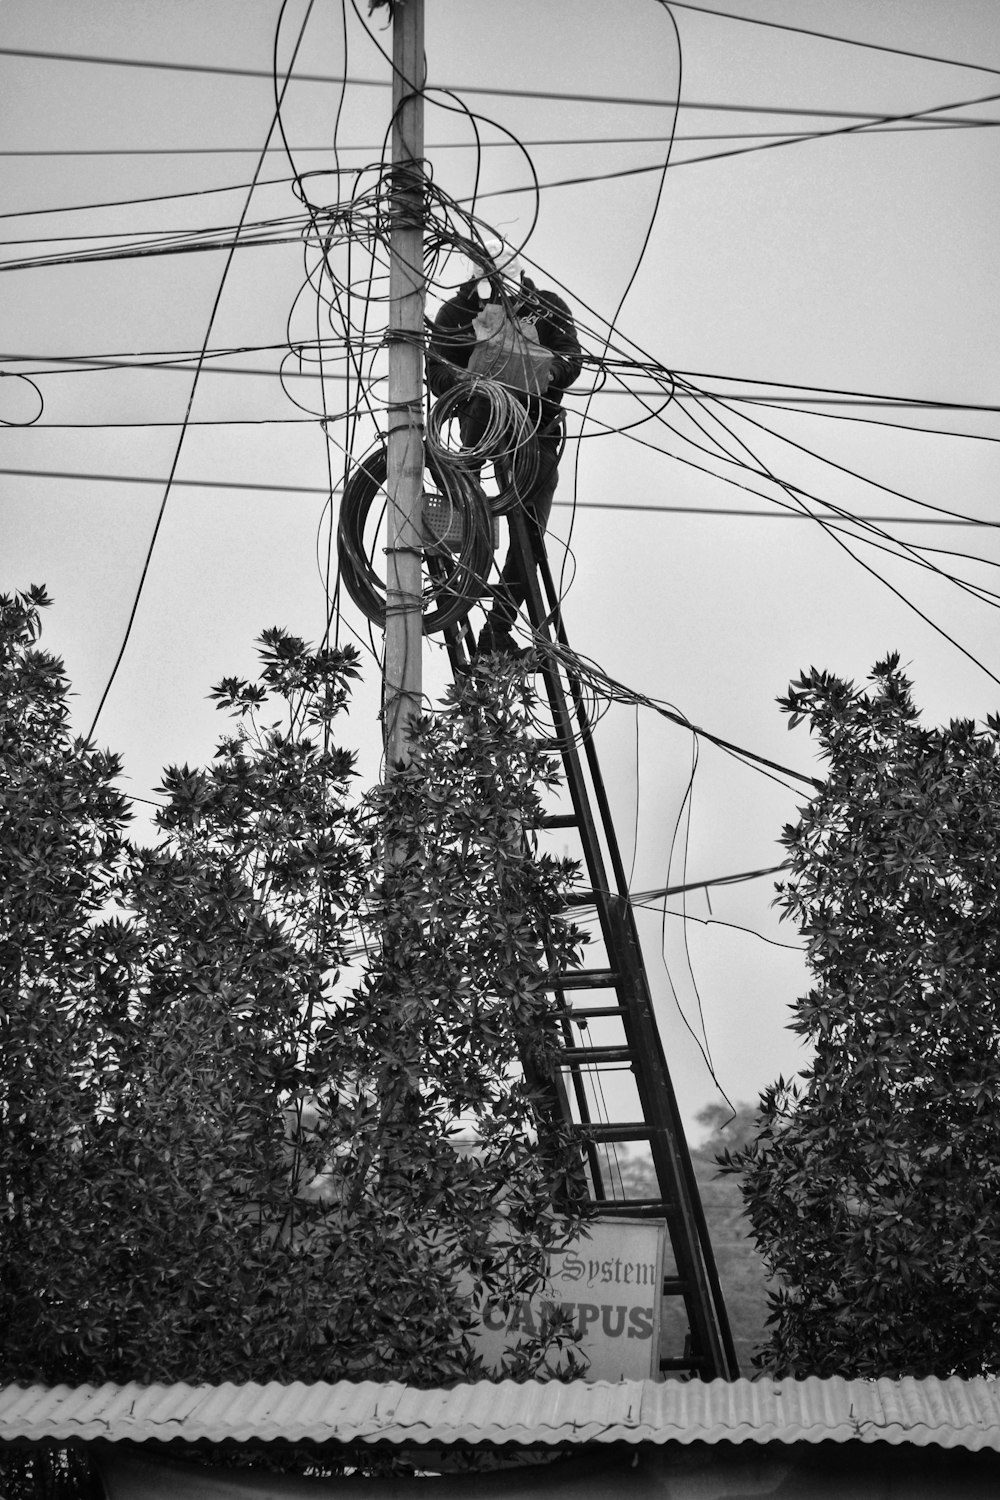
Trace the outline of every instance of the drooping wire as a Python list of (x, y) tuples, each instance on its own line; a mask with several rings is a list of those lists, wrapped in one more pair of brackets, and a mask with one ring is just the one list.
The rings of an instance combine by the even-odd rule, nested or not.
[[(200, 358), (192, 380), (184, 421), (175, 446), (169, 472), (121, 643), (89, 728), (87, 739), (92, 739), (100, 716), (117, 675), (130, 639), (144, 586), (169, 498), (172, 482), (177, 469), (198, 384), (201, 364)], [(203, 349), (208, 346), (235, 249), (234, 240), (217, 287), (203, 340)], [(281, 92), (282, 99), (290, 82), (295, 62), (314, 3), (310, 0), (301, 25)], [(288, 0), (283, 0), (275, 28), (275, 51), (284, 13)], [(252, 182), (245, 201), (240, 223), (246, 217), (253, 194)], [(273, 118), (268, 131), (267, 142), (271, 138), (275, 125)], [(254, 181), (262, 166), (265, 157), (261, 153)]]

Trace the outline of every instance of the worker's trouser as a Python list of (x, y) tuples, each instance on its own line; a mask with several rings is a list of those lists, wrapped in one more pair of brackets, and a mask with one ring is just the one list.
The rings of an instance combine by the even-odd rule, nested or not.
[[(520, 498), (518, 504), (528, 523), (529, 531), (544, 538), (558, 481), (558, 461), (561, 444), (561, 433), (558, 423), (554, 427), (537, 435), (538, 457), (537, 476), (528, 494)], [(511, 541), (500, 576), (490, 617), (495, 628), (510, 629), (526, 596), (526, 581), (523, 575), (516, 549)]]
[[(558, 480), (558, 464), (562, 443), (562, 418), (558, 416), (534, 435), (537, 458), (530, 484), (515, 502), (528, 522), (529, 530), (539, 537), (544, 537), (551, 511)], [(511, 544), (501, 571), (490, 616), (494, 628), (509, 631), (526, 596), (526, 586), (515, 547)], [(485, 425), (485, 414), (478, 402), (473, 402), (460, 421), (460, 430), (463, 443), (471, 447), (479, 442)]]

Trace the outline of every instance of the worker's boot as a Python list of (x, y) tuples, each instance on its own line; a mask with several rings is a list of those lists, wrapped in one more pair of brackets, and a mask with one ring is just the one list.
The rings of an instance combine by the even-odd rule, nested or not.
[(497, 624), (492, 616), (488, 616), (483, 627), (475, 654), (477, 658), (492, 654), (502, 654), (516, 659), (526, 655), (525, 651), (517, 645), (510, 632), (509, 628), (502, 624)]

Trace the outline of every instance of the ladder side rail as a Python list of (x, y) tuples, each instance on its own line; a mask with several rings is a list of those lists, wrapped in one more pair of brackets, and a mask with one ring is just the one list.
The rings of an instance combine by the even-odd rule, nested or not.
[[(590, 1139), (584, 1141), (584, 1151), (591, 1174), (594, 1200), (602, 1203), (608, 1200), (597, 1143)], [(580, 1123), (587, 1125), (593, 1123), (591, 1111), (582, 1070), (579, 1064), (569, 1067)], [(555, 1003), (562, 1013), (558, 1018), (558, 1025), (564, 1048), (572, 1047), (574, 1043), (571, 1027), (571, 1015), (564, 989), (557, 984), (553, 991)], [(570, 1119), (571, 1115), (567, 1109), (566, 1119)]]
[[(592, 726), (587, 713), (579, 677), (575, 674), (567, 660), (563, 666), (571, 692), (590, 773), (593, 789), (605, 835), (609, 857), (619, 894), (624, 899), (629, 898), (628, 882), (614, 829), (614, 824), (606, 788), (597, 758)], [(555, 586), (543, 541), (539, 539), (534, 551), (534, 557), (549, 605), (548, 617), (559, 645), (571, 650), (562, 620), (561, 604)], [(600, 890), (594, 888), (595, 901), (611, 893), (606, 885)]]
[[(597, 831), (582, 782), (582, 768), (571, 716), (554, 664), (544, 660), (543, 671), (574, 806), (581, 817), (580, 831), (608, 953), (622, 955), (621, 984), (629, 1000), (623, 1020), (627, 1037), (642, 1061), (635, 1074), (642, 1090), (644, 1111), (653, 1126), (649, 1146), (661, 1191), (682, 1231), (674, 1239), (673, 1249), (687, 1292), (685, 1303), (693, 1341), (712, 1369), (727, 1372), (724, 1302), (714, 1292), (706, 1261), (715, 1261), (700, 1232), (695, 1204), (701, 1206), (683, 1135), (683, 1128), (651, 1003), (639, 952), (638, 937), (629, 903), (609, 891)], [(508, 518), (526, 586), (526, 600), (531, 624), (538, 633), (559, 617), (557, 604), (547, 615), (539, 586), (537, 563), (545, 549), (536, 531), (532, 536), (523, 513), (515, 509)], [(582, 696), (574, 693), (582, 740), (590, 767), (597, 757)], [(609, 847), (618, 851), (606, 795), (603, 800), (604, 830)], [(657, 1067), (657, 1086), (641, 1087), (651, 1062)]]
[[(466, 616), (444, 628), (443, 633), (454, 679), (459, 682), (471, 664), (473, 655), (470, 619)], [(550, 1110), (554, 1101), (558, 1104), (560, 1120), (572, 1120), (572, 1113), (565, 1085), (560, 1074), (545, 1080), (539, 1079), (522, 1056), (526, 1077), (531, 1077), (547, 1102), (545, 1107)], [(584, 1155), (591, 1174), (592, 1196), (597, 1203), (610, 1202), (604, 1180), (598, 1144), (587, 1138), (584, 1142)], [(584, 1125), (593, 1123), (582, 1070), (578, 1065), (569, 1068), (579, 1119)], [(554, 1019), (564, 1049), (572, 1047), (574, 1041), (570, 1027), (571, 1017), (564, 990), (558, 985), (553, 990), (556, 1004), (564, 1014)], [(433, 558), (428, 561), (432, 576), (443, 578), (442, 571)], [(578, 827), (578, 818), (575, 814), (566, 818), (566, 825)]]
[[(701, 1324), (702, 1345), (715, 1367), (735, 1379), (738, 1365), (717, 1266), (694, 1170), (646, 979), (638, 933), (606, 789), (580, 684), (567, 661), (562, 663), (571, 694), (607, 848), (618, 889), (617, 900), (605, 881), (593, 880), (593, 892), (598, 911), (608, 919), (601, 922), (612, 949), (626, 957), (626, 975), (641, 1036), (629, 1036), (643, 1060), (655, 1060), (659, 1087), (649, 1090), (649, 1106), (661, 1117), (650, 1147), (661, 1179), (677, 1187), (675, 1207), (685, 1223), (685, 1240), (701, 1251), (692, 1257), (687, 1273), (700, 1290), (696, 1308), (689, 1307), (692, 1329)], [(528, 585), (529, 617), (537, 630), (548, 624), (560, 645), (569, 648), (558, 597), (543, 540), (518, 511), (510, 516), (512, 537), (518, 533), (520, 558)], [(539, 576), (545, 589), (544, 602), (537, 581)], [(713, 1311), (706, 1319), (700, 1315), (703, 1307)], [(632, 1031), (631, 1018), (626, 1018), (626, 1035)]]
[[(691, 1208), (713, 1301), (720, 1315), (722, 1337), (735, 1373), (737, 1361), (716, 1262), (699, 1191), (659, 1033), (654, 1017), (653, 1030), (661, 1077), (667, 1092), (675, 1139), (684, 1144), (676, 1160)], [(595, 797), (603, 825), (608, 854), (618, 887), (620, 902), (617, 918), (623, 927), (627, 947), (640, 951), (638, 932), (605, 785), (597, 757), (593, 734), (578, 678), (566, 663), (565, 671), (574, 702)], [(562, 619), (561, 607), (542, 538), (534, 539), (533, 554), (549, 606), (548, 617), (559, 644), (570, 649)], [(640, 1004), (646, 1004), (649, 989), (640, 963), (640, 984), (636, 993)], [(607, 900), (613, 900), (613, 894), (595, 887), (593, 894), (599, 907)]]
[(726, 1378), (737, 1378), (738, 1363), (719, 1275), (682, 1121), (648, 987), (631, 905), (620, 899), (614, 903), (621, 925), (618, 951), (633, 1004), (628, 1030), (638, 1050), (647, 1077), (655, 1069), (656, 1086), (648, 1089), (642, 1103), (649, 1122), (655, 1129), (649, 1145), (660, 1181), (671, 1183), (676, 1189), (673, 1206), (685, 1229), (682, 1244), (674, 1249), (682, 1277), (690, 1281), (693, 1295), (685, 1298), (692, 1332), (697, 1332), (699, 1349), (709, 1358), (712, 1369)]
[[(603, 890), (607, 884), (607, 877), (597, 829), (586, 790), (573, 720), (558, 678), (557, 669), (549, 659), (543, 659), (541, 669), (554, 726), (556, 741), (564, 766), (566, 784), (570, 794), (591, 886)], [(544, 610), (527, 523), (519, 508), (515, 508), (508, 516), (511, 544), (514, 548), (526, 586), (526, 602), (531, 623), (536, 630), (541, 630)], [(587, 1155), (593, 1179), (595, 1200), (604, 1201), (611, 1197), (597, 1148), (588, 1142)], [(597, 912), (608, 957), (613, 953), (614, 931), (610, 916), (603, 903), (598, 903)], [(575, 1073), (574, 1090), (579, 1101), (584, 1092), (583, 1080), (578, 1070), (570, 1070)], [(582, 1123), (591, 1124), (589, 1106)]]
[[(596, 893), (607, 889), (607, 875), (597, 827), (585, 789), (575, 727), (558, 676), (558, 670), (549, 658), (543, 657), (541, 670), (554, 723), (557, 746), (566, 770), (566, 783), (572, 800), (591, 883)], [(520, 509), (515, 508), (508, 516), (511, 537), (526, 584), (526, 603), (533, 628), (540, 631), (545, 612), (535, 565), (535, 554), (528, 535), (527, 523)], [(605, 942), (609, 942), (611, 931), (599, 901), (598, 912)]]

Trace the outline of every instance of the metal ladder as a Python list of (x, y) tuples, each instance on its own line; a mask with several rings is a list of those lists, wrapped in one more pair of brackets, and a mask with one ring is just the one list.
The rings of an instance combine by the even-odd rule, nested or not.
[[(540, 653), (541, 671), (555, 731), (552, 747), (561, 757), (573, 811), (548, 817), (543, 827), (576, 830), (591, 889), (571, 897), (571, 905), (596, 905), (606, 963), (561, 973), (553, 983), (554, 1014), (561, 1033), (560, 1072), (562, 1109), (581, 1137), (589, 1194), (600, 1215), (665, 1220), (674, 1264), (664, 1281), (665, 1308), (676, 1310), (667, 1323), (669, 1343), (660, 1360), (661, 1373), (684, 1372), (690, 1377), (736, 1379), (739, 1371), (715, 1261), (677, 1103), (655, 1017), (636, 924), (580, 680), (574, 672), (559, 603), (542, 539), (518, 508), (508, 516), (511, 539), (527, 585), (526, 609)], [(620, 1169), (616, 1191), (616, 1146), (646, 1143), (657, 1184), (655, 1197), (625, 1197)], [(629, 1069), (642, 1118), (617, 1122), (595, 1118), (594, 1102), (603, 1098), (602, 1077)], [(444, 633), (455, 674), (467, 668), (474, 645), (467, 619)]]

